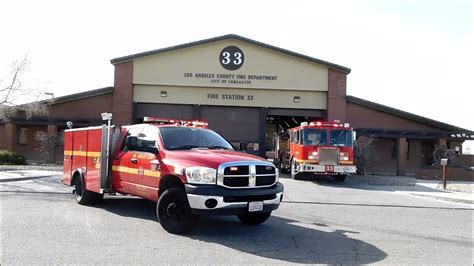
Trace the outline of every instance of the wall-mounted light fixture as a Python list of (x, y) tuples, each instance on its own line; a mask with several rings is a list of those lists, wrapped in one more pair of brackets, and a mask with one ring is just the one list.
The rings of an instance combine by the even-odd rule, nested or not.
[(160, 96), (163, 97), (167, 97), (167, 91), (161, 91)]
[(294, 96), (293, 100), (295, 103), (299, 103), (300, 101), (300, 96)]

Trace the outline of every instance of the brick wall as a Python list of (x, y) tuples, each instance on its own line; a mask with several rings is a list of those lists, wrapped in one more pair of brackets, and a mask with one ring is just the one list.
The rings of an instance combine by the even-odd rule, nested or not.
[(112, 111), (114, 116), (113, 119), (113, 123), (118, 124), (128, 124), (132, 123), (133, 115), (133, 60), (128, 62), (120, 63), (115, 65), (114, 82), (113, 103), (113, 107)]
[(347, 74), (329, 68), (328, 79), (327, 119), (328, 121), (339, 120), (346, 123), (346, 104), (347, 106), (346, 97), (346, 82)]
[[(36, 132), (43, 131), (47, 132), (47, 126), (24, 126), (27, 127), (27, 144), (18, 144), (18, 140), (17, 136), (14, 136), (14, 151), (26, 157), (28, 161), (42, 162), (43, 160), (40, 155), (38, 151), (36, 150), (39, 146), (37, 141), (34, 138)], [(16, 131), (17, 132), (23, 127), (21, 126), (17, 126)]]
[(0, 150), (5, 149), (5, 143), (4, 145), (5, 139), (4, 133), (5, 129), (5, 125), (0, 124)]
[[(448, 167), (446, 174), (448, 182), (451, 181), (467, 181), (474, 182), (474, 171), (468, 171), (467, 169), (460, 167)], [(416, 178), (421, 179), (438, 180), (442, 180), (442, 167), (423, 167), (418, 170), (416, 174)]]

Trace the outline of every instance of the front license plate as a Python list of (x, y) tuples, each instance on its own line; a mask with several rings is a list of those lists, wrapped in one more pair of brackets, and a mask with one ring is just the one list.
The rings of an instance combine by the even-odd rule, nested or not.
[(254, 212), (263, 211), (263, 202), (249, 202), (248, 209), (249, 212)]
[(332, 165), (326, 165), (325, 167), (325, 171), (328, 172), (334, 172), (334, 166)]

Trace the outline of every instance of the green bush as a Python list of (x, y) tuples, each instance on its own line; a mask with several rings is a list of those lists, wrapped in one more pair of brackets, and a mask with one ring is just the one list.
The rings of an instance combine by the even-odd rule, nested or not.
[(17, 153), (11, 151), (5, 150), (0, 150), (0, 165), (25, 165), (26, 163), (26, 158), (21, 155)]

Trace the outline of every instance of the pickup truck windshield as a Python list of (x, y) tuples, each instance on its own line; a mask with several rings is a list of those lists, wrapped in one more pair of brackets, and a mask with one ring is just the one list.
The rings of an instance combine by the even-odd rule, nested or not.
[(163, 139), (164, 145), (167, 150), (180, 150), (203, 149), (215, 149), (234, 150), (230, 143), (229, 143), (221, 136), (215, 132), (211, 130), (199, 128), (185, 127), (161, 127), (160, 130)]
[(343, 146), (351, 146), (353, 145), (352, 138), (352, 131), (350, 130), (330, 130), (330, 145), (342, 147)]

